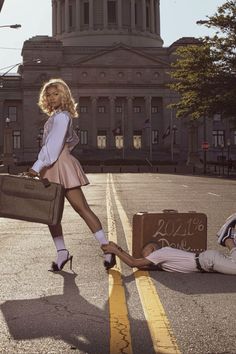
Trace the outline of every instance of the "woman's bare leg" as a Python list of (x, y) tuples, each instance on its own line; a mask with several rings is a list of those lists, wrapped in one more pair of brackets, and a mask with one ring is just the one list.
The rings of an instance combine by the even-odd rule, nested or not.
[[(81, 188), (77, 186), (77, 188), (67, 190), (66, 193), (66, 197), (71, 205), (74, 209), (84, 220), (89, 228), (94, 234), (95, 238), (98, 240), (101, 245), (106, 243), (107, 245), (108, 241), (102, 228), (101, 222), (98, 218), (90, 208), (85, 197)], [(111, 257), (110, 253), (105, 255), (105, 259), (108, 263), (109, 262), (111, 261)]]
[(55, 246), (57, 250), (57, 258), (55, 263), (59, 266), (57, 267), (60, 268), (62, 263), (68, 258), (69, 254), (66, 248), (64, 241), (63, 233), (61, 223), (57, 225), (49, 225), (49, 229), (53, 239)]

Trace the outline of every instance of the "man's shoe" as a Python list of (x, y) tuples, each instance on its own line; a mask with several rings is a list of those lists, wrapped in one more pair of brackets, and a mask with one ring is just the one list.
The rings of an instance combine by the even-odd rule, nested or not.
[(233, 238), (231, 234), (231, 232), (229, 232), (229, 227), (232, 231), (232, 229), (236, 224), (236, 213), (234, 213), (226, 219), (226, 221), (222, 227), (221, 227), (217, 233), (218, 241), (218, 243), (222, 245), (223, 246), (225, 246), (224, 241), (225, 239), (230, 237)]
[(228, 227), (225, 231), (225, 233), (222, 233), (218, 238), (218, 243), (223, 246), (225, 247), (225, 243), (226, 239), (230, 238), (233, 239), (235, 238), (234, 233), (234, 229), (232, 227)]

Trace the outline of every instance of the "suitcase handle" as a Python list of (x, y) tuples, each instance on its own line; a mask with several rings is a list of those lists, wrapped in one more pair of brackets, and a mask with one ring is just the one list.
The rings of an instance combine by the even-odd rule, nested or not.
[(38, 176), (33, 177), (27, 176), (27, 175), (23, 173), (19, 173), (18, 176), (21, 177), (28, 178), (41, 181), (46, 189), (48, 187), (51, 185), (50, 181), (46, 178), (41, 178)]
[(172, 209), (165, 209), (164, 208), (163, 213), (178, 213), (178, 210)]

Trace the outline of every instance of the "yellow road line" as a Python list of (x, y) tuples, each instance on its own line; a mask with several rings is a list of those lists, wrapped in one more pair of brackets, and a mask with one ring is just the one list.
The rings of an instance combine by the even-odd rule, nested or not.
[[(145, 317), (147, 321), (155, 352), (159, 354), (180, 354), (177, 344), (176, 340), (173, 334), (167, 317), (158, 295), (155, 287), (150, 277), (148, 272), (144, 271), (140, 271), (134, 270), (134, 274), (136, 283), (143, 309)], [(116, 204), (126, 239), (127, 244), (129, 252), (131, 253), (132, 246), (131, 242), (132, 238), (132, 228), (129, 221), (127, 214), (123, 208), (116, 191), (112, 175), (109, 175), (112, 188)]]
[[(120, 261), (121, 260), (117, 259), (117, 270), (109, 270), (109, 302), (110, 324), (110, 353), (114, 354), (118, 354), (122, 353), (127, 354), (133, 354), (132, 347), (130, 329), (130, 325), (128, 317), (128, 309), (127, 309), (125, 293), (120, 271)], [(108, 229), (109, 239), (114, 242), (117, 242), (117, 236), (116, 227), (113, 209), (112, 205), (110, 189), (109, 182), (109, 175), (107, 179), (106, 197), (107, 203), (107, 211)]]

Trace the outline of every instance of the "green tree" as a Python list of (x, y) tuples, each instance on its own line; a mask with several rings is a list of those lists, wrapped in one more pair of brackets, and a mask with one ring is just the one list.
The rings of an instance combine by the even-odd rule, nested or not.
[(211, 53), (215, 58), (215, 63), (217, 67), (217, 74), (215, 83), (216, 87), (217, 100), (216, 105), (217, 110), (222, 113), (224, 117), (235, 116), (236, 108), (236, 0), (229, 0), (219, 7), (215, 15), (207, 18), (207, 20), (198, 21), (199, 25), (204, 25), (209, 28), (213, 28), (217, 30), (216, 36), (211, 37), (205, 37), (204, 40), (211, 48)]
[(236, 52), (236, 5), (235, 1), (228, 0), (225, 4), (218, 8), (217, 13), (211, 17), (207, 17), (207, 20), (197, 22), (199, 23), (218, 30), (213, 37), (205, 37), (199, 40), (199, 44), (180, 47), (176, 50), (177, 59), (172, 65), (171, 76), (173, 80), (169, 87), (180, 94), (180, 98), (179, 102), (173, 105), (177, 113), (177, 117), (188, 117), (191, 119), (198, 119), (206, 116), (210, 117), (215, 113), (220, 113), (226, 117), (232, 117), (236, 111), (236, 60), (235, 56)]
[(216, 70), (212, 56), (210, 54), (210, 47), (201, 41), (200, 40), (198, 45), (191, 45), (180, 47), (176, 50), (177, 59), (172, 66), (173, 70), (170, 75), (174, 80), (172, 84), (170, 84), (170, 88), (176, 91), (180, 94), (179, 102), (173, 105), (176, 110), (177, 117), (189, 117), (192, 119), (197, 119), (203, 116), (211, 114), (211, 108), (209, 103), (214, 99), (214, 95), (212, 98), (212, 92), (214, 88), (213, 81), (215, 80)]

